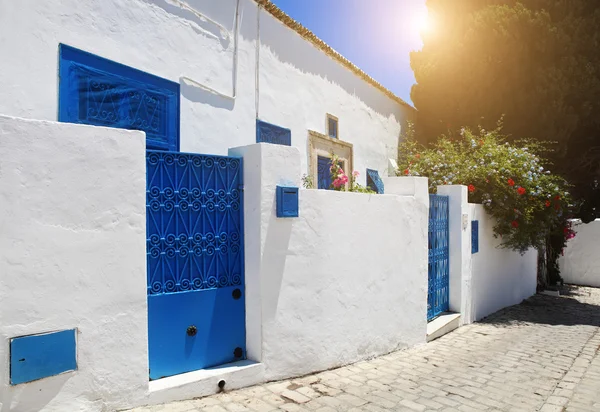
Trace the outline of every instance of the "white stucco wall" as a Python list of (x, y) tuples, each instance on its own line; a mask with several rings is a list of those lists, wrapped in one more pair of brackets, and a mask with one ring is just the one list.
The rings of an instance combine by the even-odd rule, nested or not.
[[(339, 132), (342, 139), (354, 144), (354, 167), (361, 172), (360, 182), (364, 182), (366, 167), (378, 169), (383, 177), (387, 175), (387, 158), (395, 158), (401, 125), (413, 110), (390, 98), (325, 54), (264, 10), (259, 13), (257, 5), (251, 0), (236, 0), (185, 0), (187, 4), (215, 21), (207, 20), (169, 0), (64, 0), (58, 2), (22, 1), (0, 1), (0, 113), (47, 120), (57, 120), (58, 46), (61, 42), (177, 82), (181, 83), (181, 151), (226, 155), (228, 148), (255, 143), (255, 117), (292, 130), (292, 144), (300, 150), (302, 170), (307, 173), (307, 129), (325, 133), (326, 112), (339, 117)], [(188, 77), (206, 88), (197, 87), (181, 78)], [(236, 97), (231, 99), (235, 85)], [(222, 95), (207, 91), (213, 89)], [(239, 20), (236, 26), (236, 9)]]
[(427, 201), (421, 196), (371, 195), (314, 190), (300, 190), (300, 218), (278, 219), (275, 213), (275, 185), (298, 185), (300, 178), (300, 152), (294, 148), (262, 144), (234, 150), (232, 154), (244, 154), (246, 187), (255, 185), (252, 179), (260, 181), (260, 198), (246, 196), (246, 233), (260, 231), (260, 245), (246, 241), (246, 280), (258, 273), (260, 288), (247, 290), (247, 299), (252, 300), (254, 293), (259, 294), (262, 310), (262, 335), (252, 332), (252, 325), (247, 325), (248, 334), (262, 341), (262, 352), (256, 355), (265, 364), (265, 379), (274, 379), (305, 374), (334, 367), (424, 342), (426, 333), (427, 247)]
[[(501, 239), (495, 239), (493, 229), (494, 223), (492, 219), (486, 212), (482, 204), (469, 204), (469, 227), (467, 234), (469, 239), (467, 251), (472, 261), (470, 315), (473, 321), (479, 320), (505, 307), (518, 304), (536, 293), (537, 279), (537, 250), (531, 250), (524, 255), (511, 250), (498, 247), (501, 243)], [(471, 255), (471, 231), (470, 224), (472, 220), (479, 220), (479, 252)]]
[[(140, 399), (147, 389), (148, 372), (145, 237), (145, 133), (139, 132), (0, 117), (0, 360), (0, 410), (17, 412), (114, 410)], [(9, 384), (9, 343), (11, 337), (77, 328), (77, 371), (15, 386)]]
[(568, 242), (563, 255), (559, 260), (560, 273), (565, 283), (569, 283), (588, 286), (600, 287), (600, 218), (587, 224), (583, 224), (578, 220), (573, 221), (573, 228), (576, 233), (576, 237)]

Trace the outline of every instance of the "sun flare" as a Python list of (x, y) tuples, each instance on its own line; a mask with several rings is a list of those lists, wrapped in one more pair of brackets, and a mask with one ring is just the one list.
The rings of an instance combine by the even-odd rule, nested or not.
[(422, 34), (430, 32), (434, 30), (434, 24), (433, 20), (426, 10), (416, 15), (413, 22), (415, 30)]

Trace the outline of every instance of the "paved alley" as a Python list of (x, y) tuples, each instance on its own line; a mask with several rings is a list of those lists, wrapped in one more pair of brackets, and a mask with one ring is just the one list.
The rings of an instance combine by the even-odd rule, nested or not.
[(550, 412), (573, 411), (600, 411), (600, 288), (571, 287), (567, 296), (555, 297), (537, 295), (517, 306), (500, 311), (481, 322), (461, 328), (429, 344), (315, 375), (238, 390), (201, 399), (136, 409), (135, 412), (181, 412), (194, 411), (217, 412), (317, 411), (322, 412), (347, 411), (537, 411)]

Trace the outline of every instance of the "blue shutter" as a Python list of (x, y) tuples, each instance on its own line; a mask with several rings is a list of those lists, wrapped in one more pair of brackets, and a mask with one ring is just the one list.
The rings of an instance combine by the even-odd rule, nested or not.
[(367, 186), (372, 190), (379, 194), (384, 194), (384, 185), (382, 180), (381, 179), (377, 170), (369, 169), (367, 169)]
[(330, 170), (331, 166), (331, 159), (327, 157), (318, 156), (318, 189), (331, 189), (331, 174)]
[(256, 123), (256, 143), (269, 143), (282, 145), (291, 146), (291, 130), (268, 123), (263, 121), (257, 120)]
[(480, 223), (476, 220), (474, 220), (470, 223), (472, 223), (472, 254), (478, 253), (479, 249), (479, 228), (478, 223)]
[(180, 93), (179, 84), (112, 61), (72, 47), (60, 44), (59, 121), (145, 131), (147, 139), (147, 149), (179, 151), (180, 130)]

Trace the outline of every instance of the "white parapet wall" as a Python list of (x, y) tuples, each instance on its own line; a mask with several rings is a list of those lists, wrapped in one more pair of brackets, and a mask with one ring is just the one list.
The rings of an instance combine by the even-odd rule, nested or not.
[[(229, 154), (244, 155), (245, 172), (246, 280), (254, 279), (261, 286), (255, 288), (247, 283), (247, 306), (261, 305), (262, 319), (248, 319), (247, 332), (249, 337), (263, 343), (249, 346), (263, 348), (259, 353), (253, 353), (265, 366), (265, 378), (269, 380), (306, 374), (335, 367), (425, 342), (426, 332), (427, 255), (427, 222), (428, 200), (426, 196), (415, 196), (414, 191), (406, 196), (362, 194), (319, 190), (301, 190), (299, 194), (299, 218), (276, 218), (276, 185), (297, 186), (300, 181), (300, 152), (295, 148), (263, 144), (233, 149)], [(249, 236), (255, 237), (256, 230), (260, 232), (260, 243), (248, 241)], [(421, 182), (426, 194), (427, 181), (423, 178)]]
[[(537, 251), (532, 249), (522, 255), (518, 252), (501, 247), (501, 238), (495, 238), (493, 229), (494, 221), (486, 212), (483, 205), (477, 204), (469, 204), (469, 225), (474, 220), (478, 220), (479, 232), (479, 249), (477, 253), (471, 254), (470, 243), (467, 252), (472, 260), (470, 314), (473, 321), (477, 321), (503, 308), (517, 304), (530, 297), (536, 293), (537, 281)], [(471, 232), (469, 227), (468, 235), (470, 238)]]
[[(145, 229), (145, 134), (141, 132), (18, 119), (0, 116), (0, 357), (0, 410), (5, 411), (90, 411), (113, 410), (140, 401), (147, 388), (148, 375)], [(9, 347), (11, 338), (60, 330), (76, 329), (78, 370), (15, 386), (10, 385)]]
[(580, 220), (576, 220), (572, 221), (574, 231), (576, 232), (576, 237), (568, 242), (563, 255), (559, 260), (560, 274), (565, 283), (588, 286), (600, 287), (600, 218), (587, 224), (583, 224)]

